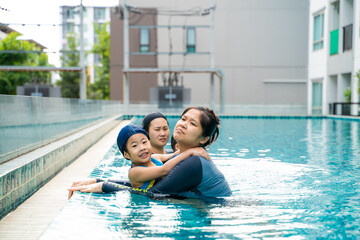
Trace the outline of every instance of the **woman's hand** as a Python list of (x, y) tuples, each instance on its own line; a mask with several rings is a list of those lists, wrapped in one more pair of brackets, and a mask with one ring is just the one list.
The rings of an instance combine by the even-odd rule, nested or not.
[[(88, 185), (96, 183), (96, 179), (94, 178), (88, 178), (90, 179), (80, 180), (82, 181), (77, 181), (73, 182), (73, 183), (69, 189), (68, 199), (70, 199), (73, 194), (74, 191), (70, 190), (71, 189), (75, 188), (76, 187)], [(74, 190), (76, 191), (78, 190)]]
[(212, 159), (210, 157), (210, 156), (206, 150), (202, 147), (195, 147), (197, 148), (192, 148), (185, 151), (186, 153), (187, 151), (190, 155), (191, 156), (199, 156), (204, 158), (208, 160)]
[(72, 196), (75, 191), (88, 192), (90, 192), (101, 193), (102, 191), (103, 182), (100, 182), (96, 183), (88, 185), (84, 185), (72, 187), (68, 189), (69, 193), (69, 195), (68, 200)]

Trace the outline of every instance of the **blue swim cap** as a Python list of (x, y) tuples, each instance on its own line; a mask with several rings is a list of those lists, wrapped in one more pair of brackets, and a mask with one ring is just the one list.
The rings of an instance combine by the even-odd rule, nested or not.
[(141, 133), (143, 134), (149, 139), (148, 133), (142, 128), (139, 127), (135, 125), (130, 124), (122, 128), (119, 133), (117, 139), (117, 144), (120, 151), (123, 155), (126, 147), (127, 142), (130, 137), (135, 134)]

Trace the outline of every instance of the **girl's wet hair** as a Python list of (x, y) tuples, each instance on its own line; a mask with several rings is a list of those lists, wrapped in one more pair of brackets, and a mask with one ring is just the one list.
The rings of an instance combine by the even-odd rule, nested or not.
[(214, 111), (208, 108), (204, 107), (188, 107), (182, 114), (182, 116), (187, 112), (192, 109), (195, 109), (201, 112), (200, 123), (202, 127), (203, 132), (202, 135), (204, 137), (209, 137), (208, 141), (201, 146), (205, 147), (211, 145), (218, 138), (219, 134), (220, 123), (220, 119), (214, 112)]

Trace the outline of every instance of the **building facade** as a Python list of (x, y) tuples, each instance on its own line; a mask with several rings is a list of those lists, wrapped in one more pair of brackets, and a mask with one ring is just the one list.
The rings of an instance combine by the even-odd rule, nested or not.
[[(171, 1), (124, 1), (134, 9), (131, 14), (154, 19), (157, 25), (155, 37), (149, 39), (150, 48), (154, 47), (156, 54), (152, 55), (148, 53), (130, 56), (130, 67), (135, 67), (135, 57), (142, 59), (149, 57), (154, 61), (153, 65), (160, 69), (184, 68), (189, 69), (199, 69), (210, 68), (221, 69), (225, 77), (225, 104), (266, 105), (278, 105), (301, 106), (306, 114), (307, 94), (308, 38), (309, 0), (293, 0), (287, 1), (275, 0), (270, 2), (265, 0), (243, 0), (212, 1), (206, 0), (192, 1), (188, 0), (180, 1)], [(210, 74), (197, 74), (180, 74), (179, 81), (187, 88), (191, 89), (191, 104), (208, 104), (211, 100)], [(112, 73), (111, 78), (112, 99), (122, 99), (122, 77), (117, 73)], [(138, 33), (131, 37), (131, 33), (134, 29), (130, 30), (130, 52), (133, 44), (139, 51), (141, 47), (141, 29), (137, 29)], [(165, 74), (157, 74), (157, 83), (151, 83), (159, 86), (163, 85), (164, 79), (170, 77)], [(215, 103), (220, 102), (219, 82), (215, 78)], [(121, 42), (111, 41), (112, 48), (111, 53), (113, 57), (115, 49), (119, 50), (123, 47)], [(111, 24), (111, 35), (118, 35), (122, 37), (121, 28)], [(140, 99), (136, 92), (130, 84), (130, 100)], [(157, 8), (159, 12), (155, 15), (147, 11), (140, 12), (141, 8)], [(210, 10), (214, 10), (214, 15), (208, 14)], [(138, 94), (144, 96), (142, 92)]]
[[(360, 69), (360, 0), (310, 0), (309, 29), (309, 49), (308, 86), (308, 114), (315, 114), (326, 115), (335, 111), (339, 112), (334, 107), (334, 103), (350, 101), (354, 103), (359, 103), (358, 84), (359, 80), (356, 76)], [(353, 105), (350, 109), (352, 115), (358, 115), (358, 105)], [(351, 92), (351, 99), (346, 99), (346, 96)]]
[[(105, 23), (110, 22), (110, 7), (85, 6), (83, 12), (83, 25), (84, 47), (85, 52), (87, 53), (85, 59), (85, 65), (90, 76), (90, 81), (94, 83), (95, 70), (94, 66), (100, 64), (100, 59), (98, 55), (90, 53), (91, 50), (97, 40), (94, 28), (94, 24), (101, 25)], [(60, 13), (62, 25), (61, 32), (61, 43), (62, 49), (68, 49), (67, 44), (67, 35), (74, 32), (78, 34), (77, 38), (80, 38), (80, 20), (81, 22), (79, 11), (80, 6), (60, 6)]]

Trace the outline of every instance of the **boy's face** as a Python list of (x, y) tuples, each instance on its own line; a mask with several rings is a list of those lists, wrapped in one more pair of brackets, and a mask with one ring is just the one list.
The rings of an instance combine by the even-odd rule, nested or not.
[(135, 166), (138, 165), (143, 165), (143, 164), (148, 162), (151, 158), (152, 150), (150, 142), (148, 138), (144, 134), (140, 133), (131, 136), (128, 140), (126, 145), (127, 151), (124, 152), (124, 154), (125, 158), (130, 159)]

